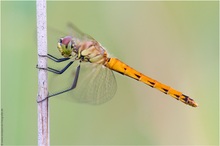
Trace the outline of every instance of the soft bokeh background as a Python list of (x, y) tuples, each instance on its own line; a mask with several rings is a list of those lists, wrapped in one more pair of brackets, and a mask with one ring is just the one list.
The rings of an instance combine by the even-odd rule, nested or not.
[[(111, 54), (147, 75), (171, 86), (194, 98), (199, 104), (199, 108), (193, 108), (183, 104), (141, 83), (116, 73), (118, 89), (114, 99), (102, 105), (94, 106), (70, 102), (61, 99), (65, 98), (67, 94), (61, 95), (50, 100), (50, 141), (51, 145), (109, 144), (116, 145), (202, 145), (218, 145), (219, 115), (218, 83), (219, 79), (218, 61), (219, 57), (218, 35), (219, 29), (218, 2), (47, 2), (47, 23), (51, 28), (66, 32), (66, 23), (71, 21), (82, 30), (95, 38), (105, 46)], [(1, 31), (1, 50), (2, 88), (3, 140), (4, 145), (37, 145), (37, 106), (36, 102), (37, 88), (37, 69), (35, 68), (37, 61), (36, 32), (36, 10), (35, 2), (1, 2)], [(60, 57), (55, 47), (59, 36), (49, 30), (48, 37), (49, 52), (55, 52), (55, 56)], [(60, 86), (67, 84), (63, 82)]]

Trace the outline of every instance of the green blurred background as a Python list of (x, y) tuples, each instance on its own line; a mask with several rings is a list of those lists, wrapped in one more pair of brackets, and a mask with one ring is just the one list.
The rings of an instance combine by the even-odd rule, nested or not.
[[(78, 145), (82, 144), (105, 145), (201, 145), (218, 145), (219, 116), (218, 81), (219, 72), (218, 68), (219, 50), (218, 52), (219, 12), (218, 2), (47, 2), (47, 23), (50, 27), (66, 33), (66, 24), (71, 21), (82, 30), (95, 38), (105, 46), (111, 54), (145, 74), (179, 90), (195, 99), (199, 103), (199, 108), (193, 108), (183, 104), (141, 83), (116, 73), (118, 89), (114, 98), (107, 103), (97, 106), (75, 103), (62, 100), (67, 94), (61, 95), (50, 100), (50, 145)], [(36, 102), (37, 90), (37, 71), (35, 67), (37, 63), (36, 26), (36, 2), (9, 2), (3, 1), (1, 5), (1, 71), (1, 91), (3, 122), (3, 145), (37, 145), (37, 106)], [(57, 36), (56, 32), (48, 31), (48, 52), (55, 52), (57, 57), (61, 56), (56, 48), (57, 39), (63, 35)]]

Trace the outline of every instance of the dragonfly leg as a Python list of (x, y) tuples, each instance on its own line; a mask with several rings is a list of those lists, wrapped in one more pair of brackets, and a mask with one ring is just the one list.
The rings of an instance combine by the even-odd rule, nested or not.
[(54, 61), (55, 62), (61, 62), (69, 60), (71, 58), (56, 58), (55, 56), (48, 54), (46, 55), (38, 55), (42, 57), (46, 57)]
[(80, 68), (80, 64), (77, 68), (75, 77), (73, 81), (72, 86), (68, 89), (62, 91), (49, 95), (45, 98), (39, 101), (36, 102), (39, 103), (51, 97), (64, 93), (74, 89), (76, 87), (79, 75)]
[(41, 69), (43, 69), (56, 74), (61, 74), (69, 68), (69, 66), (71, 66), (74, 61), (72, 61), (68, 63), (63, 69), (59, 70), (57, 70), (53, 68), (50, 67), (44, 68), (37, 67), (39, 66), (37, 64), (36, 68)]
[(57, 58), (49, 54), (48, 53), (47, 57), (55, 62), (61, 62), (71, 59), (69, 58)]

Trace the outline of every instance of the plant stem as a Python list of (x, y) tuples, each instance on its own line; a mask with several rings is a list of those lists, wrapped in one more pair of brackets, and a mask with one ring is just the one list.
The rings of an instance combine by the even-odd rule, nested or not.
[[(47, 57), (42, 57), (47, 55), (47, 32), (46, 13), (46, 0), (38, 0), (36, 1), (37, 13), (37, 35), (38, 55), (38, 67), (40, 68), (38, 72), (38, 95), (37, 100), (39, 101), (47, 97), (48, 96), (47, 77), (47, 71), (41, 68), (43, 68), (47, 68)], [(48, 110), (48, 100), (45, 100), (45, 101), (38, 103), (38, 145), (41, 146), (49, 146), (49, 120), (48, 115), (49, 117)]]

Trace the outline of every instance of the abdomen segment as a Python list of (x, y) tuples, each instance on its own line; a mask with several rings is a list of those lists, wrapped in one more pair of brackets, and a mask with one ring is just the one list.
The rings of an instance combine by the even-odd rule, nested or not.
[(109, 59), (105, 65), (106, 67), (110, 68), (110, 69), (120, 73), (124, 75), (128, 76), (144, 83), (148, 85), (153, 88), (155, 88), (166, 94), (167, 94), (178, 100), (179, 100), (184, 103), (194, 107), (197, 107), (198, 105), (195, 101), (186, 95), (185, 95), (178, 91), (174, 89), (169, 86), (163, 84), (141, 73), (132, 68), (116, 58), (109, 58)]

